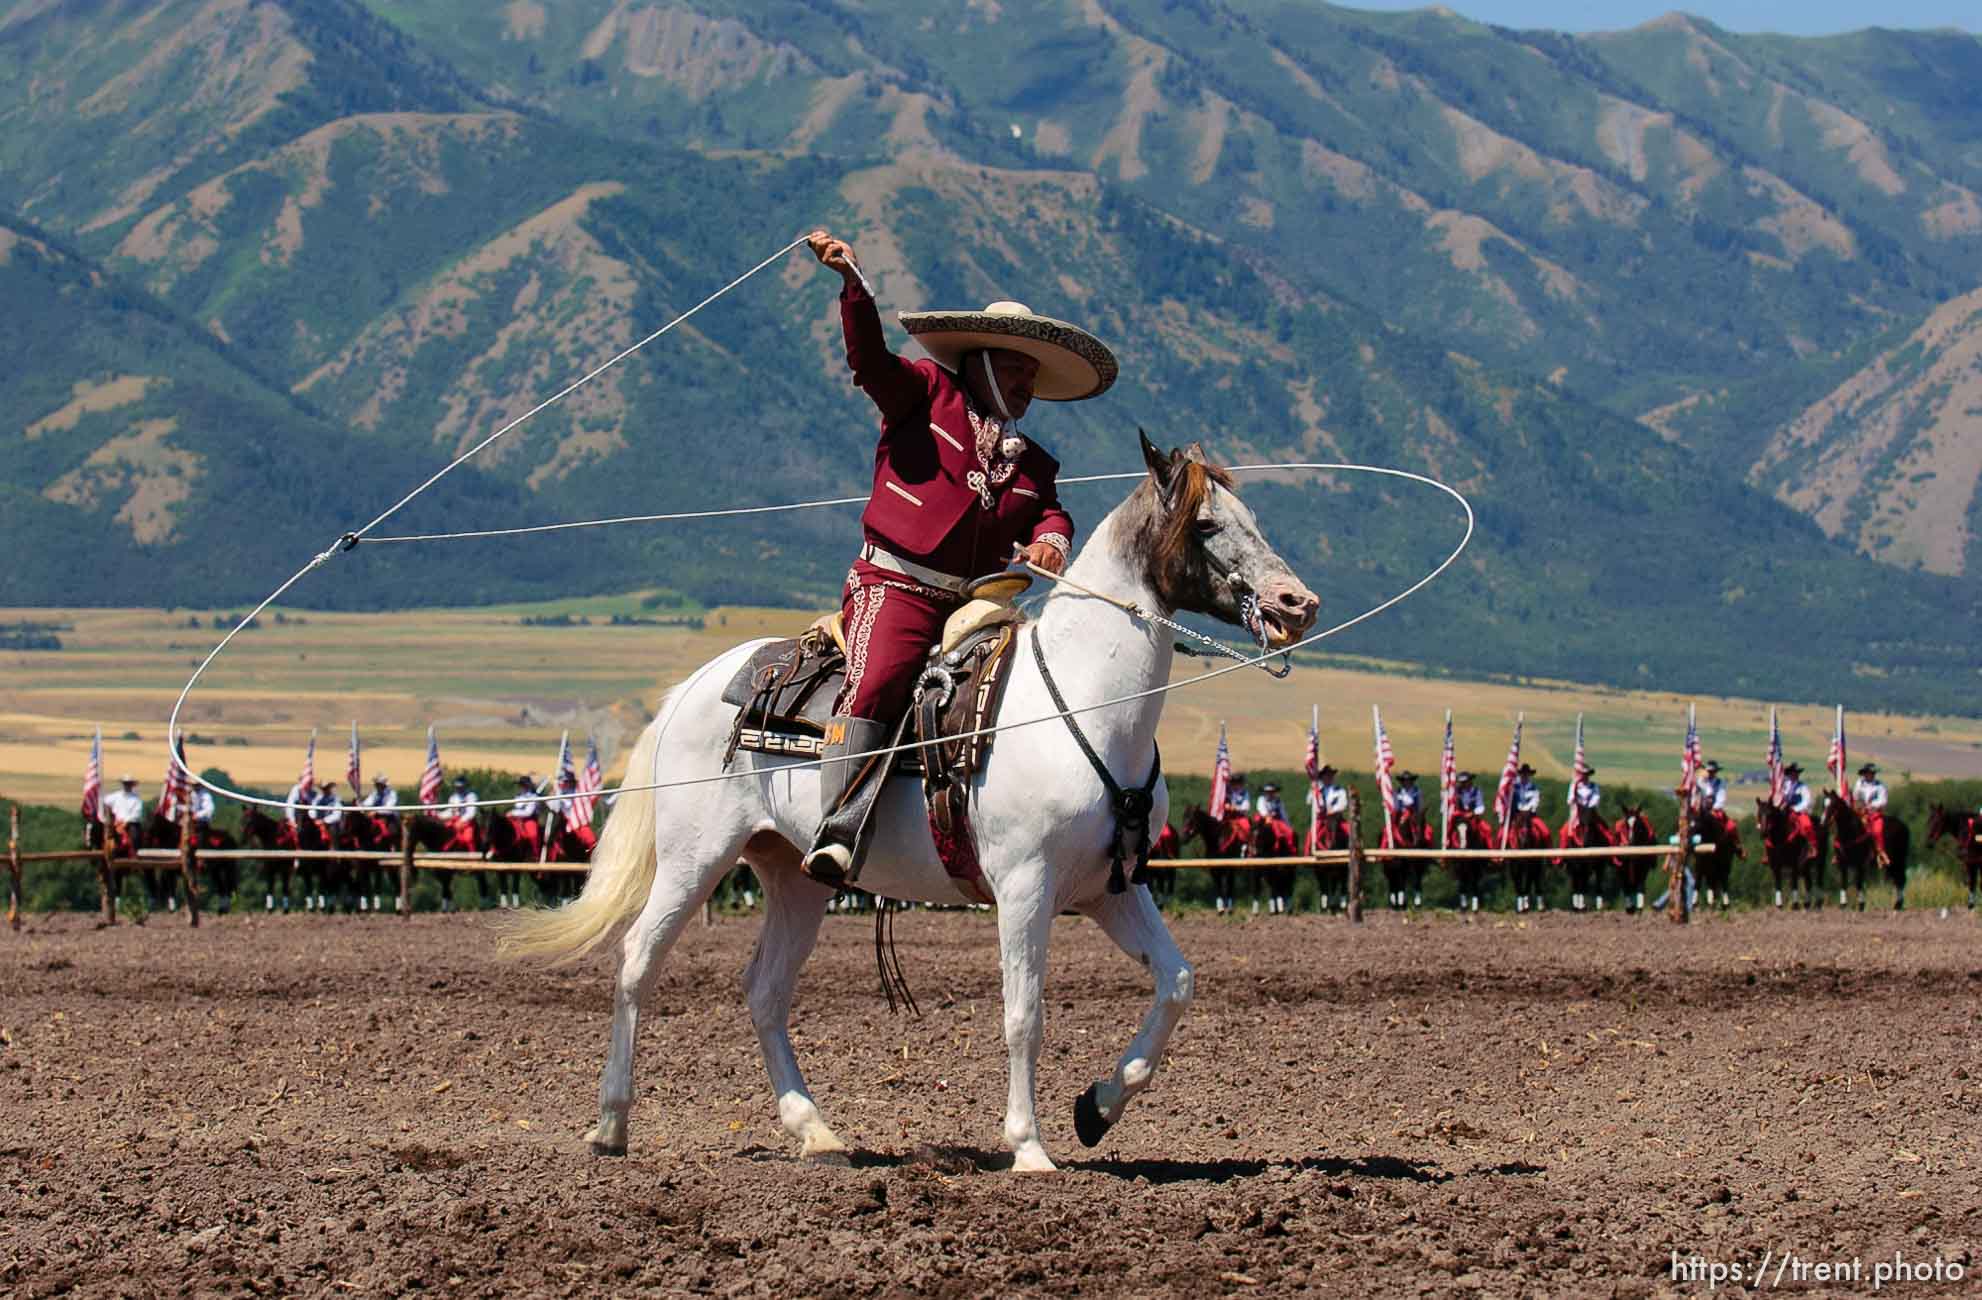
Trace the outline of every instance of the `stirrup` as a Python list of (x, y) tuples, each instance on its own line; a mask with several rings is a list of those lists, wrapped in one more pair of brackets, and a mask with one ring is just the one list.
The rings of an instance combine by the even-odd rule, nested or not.
[(848, 871), (853, 855), (850, 847), (836, 843), (824, 843), (816, 846), (803, 857), (800, 866), (801, 873), (817, 883), (836, 889), (845, 888), (848, 884)]

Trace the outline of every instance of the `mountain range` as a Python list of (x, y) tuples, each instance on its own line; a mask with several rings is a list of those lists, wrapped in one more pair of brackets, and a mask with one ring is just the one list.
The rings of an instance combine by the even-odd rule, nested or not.
[[(0, 0), (0, 338), (6, 604), (227, 604), (255, 598), (461, 452), (816, 224), (847, 233), (889, 312), (1013, 297), (1089, 326), (1117, 347), (1125, 377), (1101, 402), (1034, 411), (1027, 425), (1075, 474), (1133, 467), (1133, 429), (1239, 460), (1367, 461), (1438, 475), (1474, 500), (1481, 533), (1459, 571), (1338, 646), (1446, 670), (1973, 712), (1982, 438), (1982, 41), (1956, 33), (1867, 32), (1817, 40), (1733, 35), (1677, 13), (1632, 31), (1577, 37), (1483, 26), (1438, 8), (1391, 15), (1272, 0), (981, 0), (936, 10), (823, 0), (403, 4), (347, 0)], [(418, 532), (844, 495), (864, 487), (874, 418), (845, 378), (828, 276), (798, 252), (517, 429), (380, 530)], [(853, 533), (845, 510), (698, 527), (646, 526), (434, 547), (365, 545), (324, 565), (293, 598), (348, 608), (667, 584), (710, 601), (829, 601)], [(1274, 539), (1343, 617), (1413, 579), (1457, 540), (1452, 510), (1423, 489), (1323, 473), (1247, 486)], [(1097, 519), (1113, 489), (1071, 490), (1080, 517)]]

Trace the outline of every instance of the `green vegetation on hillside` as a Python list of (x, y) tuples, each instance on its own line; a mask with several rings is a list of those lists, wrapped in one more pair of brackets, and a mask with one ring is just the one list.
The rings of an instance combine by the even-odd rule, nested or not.
[[(921, 22), (833, 0), (678, 5), (638, 25), (601, 0), (552, 9), (284, 0), (253, 30), (180, 0), (122, 10), (48, 12), (0, 26), (0, 105), (29, 125), (0, 149), (0, 281), (12, 307), (0, 336), (21, 377), (0, 399), (10, 603), (251, 601), (454, 455), (690, 305), (800, 229), (828, 223), (855, 235), (892, 310), (1009, 297), (1089, 323), (1119, 348), (1125, 378), (1104, 401), (1036, 412), (1027, 425), (1075, 473), (1132, 466), (1134, 427), (1235, 460), (1358, 460), (1417, 469), (1461, 485), (1479, 512), (1475, 553), (1442, 584), (1328, 649), (1467, 671), (1973, 712), (1979, 606), (1968, 587), (1858, 557), (1744, 479), (1768, 420), (1809, 399), (1973, 274), (1982, 218), (1965, 227), (1960, 195), (1982, 186), (1972, 148), (1974, 41), (1928, 36), (1803, 43), (1734, 37), (1688, 19), (1588, 40), (1503, 31), (1440, 14), (1129, 0), (971, 8)], [(830, 279), (798, 256), (660, 340), (443, 481), (382, 531), (438, 531), (855, 494), (866, 484), (875, 420), (840, 365)], [(342, 609), (602, 593), (658, 582), (705, 603), (821, 603), (836, 589), (855, 533), (851, 509), (691, 526), (654, 525), (428, 547), (365, 545), (324, 565), (291, 598)], [(1400, 485), (1347, 479), (1246, 485), (1274, 541), (1344, 617), (1415, 580), (1457, 537), (1448, 505)], [(980, 54), (1024, 23), (1025, 76), (1005, 76)], [(146, 63), (142, 16), (201, 34)], [(1087, 526), (1118, 498), (1112, 487), (1068, 493)], [(1659, 433), (1628, 417), (1702, 393)]]

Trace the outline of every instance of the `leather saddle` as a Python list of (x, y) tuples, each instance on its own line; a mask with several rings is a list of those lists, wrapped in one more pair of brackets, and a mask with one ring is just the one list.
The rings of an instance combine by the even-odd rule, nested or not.
[[(1024, 616), (1009, 600), (1025, 587), (1010, 574), (972, 584), (975, 594), (947, 618), (940, 643), (932, 649), (917, 686), (910, 725), (919, 747), (899, 755), (895, 772), (925, 775), (945, 787), (963, 782), (981, 765), (993, 737), (950, 738), (990, 726), (1012, 660), (1009, 653)], [(846, 675), (847, 652), (841, 615), (837, 612), (820, 618), (800, 636), (769, 643), (755, 650), (725, 686), (721, 699), (739, 710), (724, 758), (726, 768), (738, 750), (814, 759), (823, 753), (825, 730)]]

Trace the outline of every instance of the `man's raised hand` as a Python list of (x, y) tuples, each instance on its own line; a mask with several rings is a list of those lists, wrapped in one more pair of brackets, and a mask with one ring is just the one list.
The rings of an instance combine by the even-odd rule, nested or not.
[(852, 284), (859, 278), (851, 245), (821, 229), (813, 232), (806, 237), (807, 244), (821, 263), (840, 274), (845, 281)]

